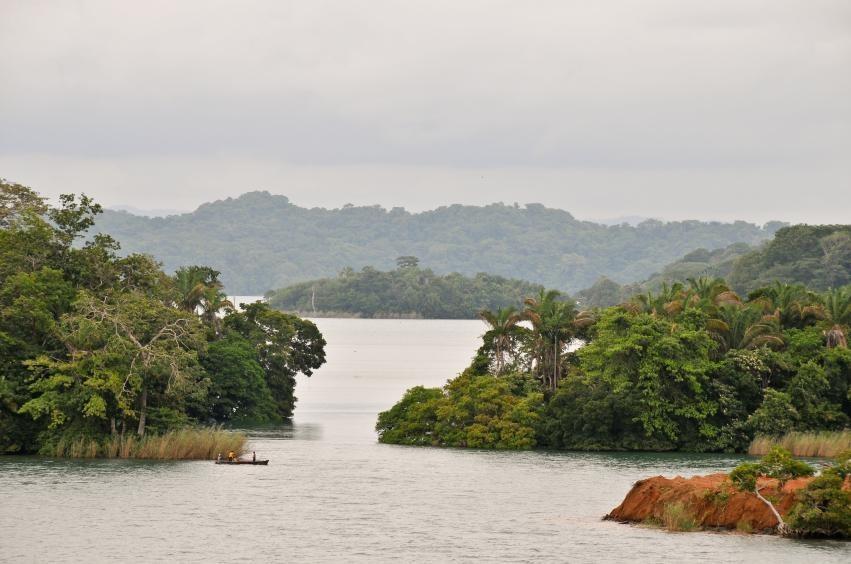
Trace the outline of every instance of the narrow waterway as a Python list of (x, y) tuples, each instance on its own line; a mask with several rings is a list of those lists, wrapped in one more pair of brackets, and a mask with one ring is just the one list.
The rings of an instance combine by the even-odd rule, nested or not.
[(620, 502), (634, 480), (653, 475), (689, 475), (730, 469), (740, 458), (711, 455), (493, 452), (377, 445), (373, 428), (377, 411), (390, 407), (406, 388), (418, 384), (439, 385), (467, 365), (483, 327), (476, 321), (352, 320), (322, 319), (317, 321), (328, 341), (328, 364), (309, 379), (299, 380), (297, 415), (292, 425), (251, 431), (252, 448), (272, 461), (268, 467), (227, 467), (204, 462), (79, 461), (13, 457), (0, 458), (0, 561), (49, 562), (153, 561), (204, 562), (249, 558), (265, 561), (316, 562), (380, 561), (423, 562), (851, 562), (851, 543), (807, 542), (772, 537), (711, 533), (677, 533), (600, 521), (603, 515)]

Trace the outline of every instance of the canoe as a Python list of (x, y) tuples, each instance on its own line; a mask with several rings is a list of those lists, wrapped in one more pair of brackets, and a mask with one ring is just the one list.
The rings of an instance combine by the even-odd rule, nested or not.
[(269, 461), (268, 459), (266, 460), (255, 460), (257, 461), (249, 460), (238, 460), (234, 461), (222, 460), (216, 460), (214, 464), (239, 465), (268, 465)]

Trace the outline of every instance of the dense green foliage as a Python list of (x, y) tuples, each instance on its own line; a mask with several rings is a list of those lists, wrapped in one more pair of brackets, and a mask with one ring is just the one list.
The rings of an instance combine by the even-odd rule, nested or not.
[[(851, 351), (847, 347), (847, 332), (851, 326), (851, 286), (818, 294), (804, 287), (777, 283), (753, 292), (744, 300), (721, 279), (699, 278), (635, 296), (630, 302), (603, 310), (577, 311), (572, 301), (559, 299), (558, 293), (545, 292), (526, 300), (523, 312), (510, 309), (481, 314), (487, 325), (483, 343), (470, 369), (481, 378), (533, 377), (546, 400), (536, 428), (536, 445), (564, 449), (605, 449), (719, 451), (745, 451), (755, 435), (779, 436), (791, 431), (841, 431), (851, 425)], [(419, 414), (415, 398), (408, 398), (407, 416), (396, 416), (396, 426), (412, 429), (405, 442), (415, 445), (418, 422), (405, 419)], [(395, 442), (393, 433), (380, 435), (385, 442)]]
[(697, 247), (715, 249), (739, 242), (755, 244), (769, 238), (780, 225), (772, 223), (763, 228), (743, 222), (727, 224), (690, 221), (664, 223), (650, 219), (635, 227), (627, 225), (607, 226), (577, 220), (567, 212), (533, 204), (522, 206), (495, 204), (482, 207), (455, 205), (415, 214), (396, 208), (346, 206), (340, 209), (302, 208), (291, 204), (286, 197), (256, 191), (236, 198), (203, 205), (192, 213), (162, 218), (147, 218), (114, 211), (105, 213), (98, 228), (124, 242), (127, 251), (149, 253), (161, 259), (169, 270), (185, 264), (208, 264), (220, 271), (230, 294), (257, 294), (303, 281), (336, 275), (345, 267), (391, 270), (395, 256), (416, 255), (439, 274), (455, 272), (470, 276), (483, 272), (509, 277), (522, 273), (524, 279), (572, 292), (589, 286), (603, 274), (621, 282), (641, 280)]
[(196, 422), (243, 420), (279, 420), (292, 414), (294, 377), (298, 371), (308, 375), (324, 361), (324, 341), (312, 323), (270, 309), (259, 302), (238, 313), (225, 298), (216, 270), (195, 266), (180, 269), (173, 277), (166, 275), (152, 258), (134, 253), (120, 258), (118, 242), (102, 234), (81, 245), (80, 240), (102, 209), (87, 197), (62, 196), (59, 207), (51, 207), (27, 187), (0, 181), (0, 452), (56, 452), (60, 444), (89, 444), (108, 437), (112, 444), (124, 444), (124, 435), (162, 432)]
[(820, 226), (798, 225), (779, 230), (773, 239), (761, 248), (736, 260), (729, 276), (730, 283), (737, 291), (748, 292), (776, 281), (792, 284), (803, 284), (814, 290), (821, 291), (851, 284), (851, 225)]
[(767, 506), (774, 515), (777, 521), (777, 529), (779, 533), (787, 535), (790, 531), (782, 516), (771, 500), (761, 494), (758, 479), (763, 478), (777, 479), (778, 489), (782, 489), (785, 483), (795, 478), (814, 475), (815, 469), (805, 462), (794, 459), (788, 451), (779, 447), (775, 446), (758, 462), (747, 462), (739, 465), (729, 474), (730, 481), (737, 490), (751, 493)]
[[(367, 267), (358, 272), (346, 268), (335, 278), (327, 278), (298, 284), (269, 293), (266, 297), (270, 306), (278, 309), (316, 315), (355, 315), (365, 317), (414, 317), (443, 319), (462, 318), (476, 318), (482, 309), (498, 309), (510, 306), (521, 306), (524, 296), (541, 291), (542, 287), (531, 283), (480, 273), (471, 278), (455, 273), (439, 277), (429, 269), (422, 269), (409, 261), (393, 271), (383, 272)], [(409, 259), (415, 257), (399, 257)]]
[(714, 278), (726, 278), (732, 270), (736, 259), (752, 251), (752, 247), (745, 243), (736, 243), (726, 247), (710, 251), (702, 248), (692, 251), (681, 258), (667, 265), (659, 272), (652, 275), (642, 282), (631, 283), (621, 285), (606, 277), (599, 278), (591, 287), (577, 293), (577, 299), (586, 307), (610, 307), (627, 301), (633, 296), (649, 290), (656, 291), (664, 285), (703, 277)]
[(789, 284), (802, 284), (814, 290), (821, 291), (851, 284), (851, 225), (819, 226), (798, 225), (777, 230), (774, 238), (756, 249), (742, 242), (712, 251), (699, 249), (666, 266), (659, 272), (640, 283), (619, 284), (603, 276), (590, 287), (577, 293), (577, 297), (585, 307), (608, 307), (628, 301), (632, 296), (648, 291), (656, 291), (664, 286), (699, 278), (726, 278), (736, 292), (747, 293), (777, 281)]
[(795, 533), (806, 536), (851, 538), (851, 491), (843, 490), (843, 484), (851, 473), (851, 452), (845, 452), (836, 457), (835, 464), (826, 469), (803, 490), (798, 495), (798, 502), (791, 510), (789, 516), (789, 526)]
[(527, 449), (536, 446), (535, 431), (543, 404), (543, 394), (521, 376), (511, 376), (498, 379), (476, 374), (471, 370), (450, 381), (443, 389), (416, 387), (408, 390), (402, 400), (391, 409), (380, 414), (376, 428), (382, 442), (398, 444), (506, 449)]

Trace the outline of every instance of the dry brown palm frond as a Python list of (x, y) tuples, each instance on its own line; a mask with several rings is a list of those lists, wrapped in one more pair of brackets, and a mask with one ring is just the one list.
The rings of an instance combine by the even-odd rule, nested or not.
[(772, 335), (758, 335), (760, 336), (753, 337), (748, 344), (746, 348), (752, 349), (766, 346), (769, 348), (776, 349), (782, 348), (786, 345), (782, 338)]
[(827, 316), (824, 307), (818, 304), (814, 304), (812, 305), (806, 306), (801, 309), (800, 315), (802, 319), (808, 319), (821, 320), (826, 319)]
[(847, 339), (845, 333), (840, 325), (836, 324), (828, 331), (824, 332), (828, 348), (848, 348)]
[(585, 310), (577, 314), (573, 322), (575, 327), (580, 328), (585, 328), (590, 326), (597, 322), (596, 317), (594, 312), (590, 310)]
[(664, 304), (663, 308), (669, 316), (674, 316), (678, 314), (684, 310), (684, 306), (683, 302), (679, 300), (675, 300)]
[(720, 293), (716, 296), (714, 301), (716, 305), (741, 305), (742, 303), (741, 298), (735, 292), (731, 291), (725, 291)]
[(640, 305), (633, 302), (624, 302), (620, 304), (619, 303), (618, 307), (629, 313), (635, 314), (640, 313), (641, 309)]

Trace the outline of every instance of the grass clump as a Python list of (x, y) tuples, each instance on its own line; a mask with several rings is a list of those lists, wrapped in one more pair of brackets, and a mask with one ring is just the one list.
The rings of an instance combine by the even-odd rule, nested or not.
[(758, 456), (766, 455), (775, 446), (779, 446), (789, 451), (795, 456), (832, 458), (847, 450), (851, 449), (851, 430), (847, 429), (841, 431), (801, 432), (791, 432), (779, 437), (759, 436), (754, 439), (749, 447), (748, 454)]
[(188, 428), (170, 431), (159, 435), (150, 435), (140, 438), (133, 436), (122, 437), (116, 436), (100, 440), (88, 437), (80, 437), (71, 439), (61, 438), (44, 453), (52, 456), (72, 458), (109, 458), (169, 460), (205, 460), (214, 459), (219, 452), (225, 454), (231, 451), (243, 453), (247, 439), (244, 434), (225, 430), (217, 427), (207, 428)]
[(707, 489), (703, 496), (705, 501), (721, 508), (726, 507), (732, 493), (732, 484), (728, 481), (724, 481), (717, 490), (713, 489)]
[(692, 511), (683, 502), (673, 502), (665, 505), (662, 513), (661, 520), (662, 525), (669, 531), (683, 532), (692, 531), (698, 528), (698, 522)]
[(736, 531), (743, 534), (749, 534), (753, 533), (753, 528), (750, 522), (744, 519), (742, 519), (736, 522)]

